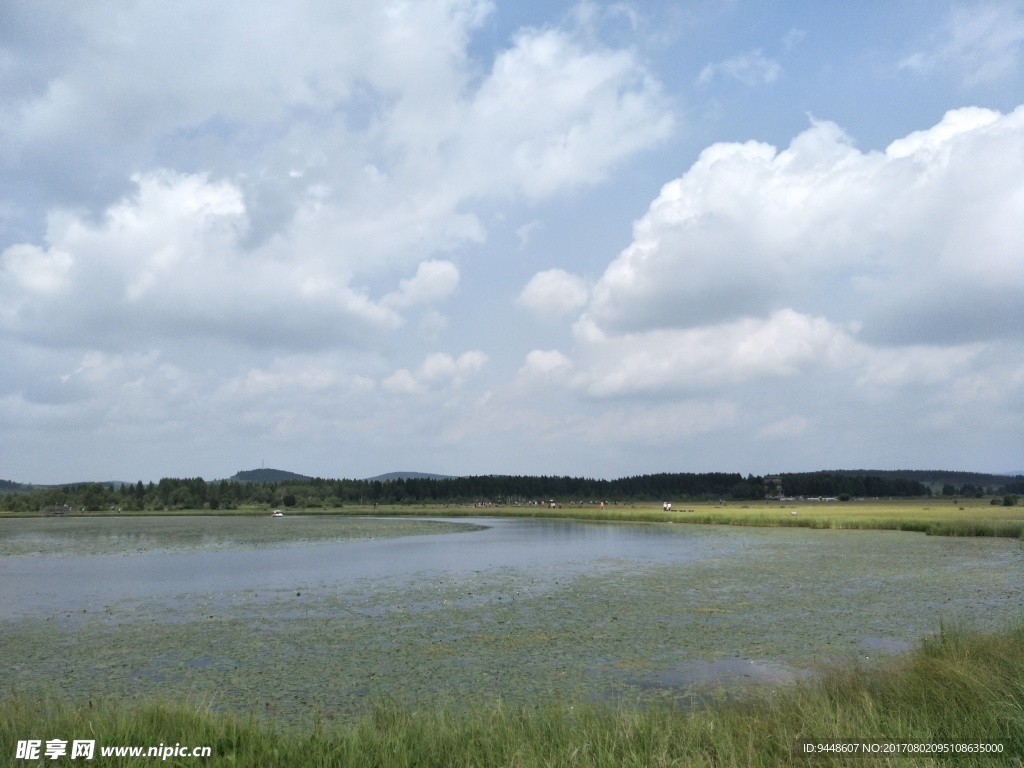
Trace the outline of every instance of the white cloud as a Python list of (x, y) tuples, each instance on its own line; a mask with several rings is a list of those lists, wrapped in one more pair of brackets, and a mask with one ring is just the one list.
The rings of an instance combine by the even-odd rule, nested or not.
[[(733, 417), (763, 442), (799, 436), (816, 446), (840, 429), (852, 435), (901, 431), (891, 444), (894, 451), (911, 451), (910, 443), (972, 419), (1005, 436), (1009, 427), (998, 422), (1000, 409), (1015, 409), (1022, 392), (1019, 364), (1024, 317), (1024, 234), (1011, 222), (1024, 221), (1024, 107), (1007, 115), (971, 108), (949, 112), (940, 124), (893, 142), (885, 152), (861, 153), (835, 124), (817, 121), (782, 151), (760, 142), (709, 146), (685, 175), (665, 185), (645, 216), (634, 225), (634, 241), (607, 267), (573, 326), (573, 353), (534, 351), (517, 377), (525, 392), (559, 392), (614, 411), (640, 413), (681, 398), (688, 403), (728, 403)], [(720, 437), (733, 429), (724, 414), (708, 428)], [(806, 402), (816, 404), (814, 417), (801, 412)], [(809, 453), (808, 462), (825, 460)]]
[(518, 304), (539, 317), (558, 317), (574, 312), (586, 304), (589, 293), (587, 285), (582, 279), (563, 270), (555, 268), (540, 272), (534, 275), (522, 291), (517, 300)]
[[(248, 222), (239, 189), (225, 182), (212, 182), (202, 176), (161, 172), (136, 178), (138, 193), (113, 205), (98, 223), (67, 212), (50, 216), (46, 250), (30, 245), (13, 245), (0, 254), (0, 303), (9, 308), (0, 317), (5, 331), (38, 344), (116, 349), (147, 346), (152, 338), (219, 337), (246, 344), (275, 345), (286, 341), (299, 347), (359, 341), (361, 336), (396, 329), (402, 322), (400, 315), (350, 287), (350, 269), (343, 259), (332, 261), (319, 251), (299, 252), (286, 262), (275, 247), (246, 252), (239, 242)], [(430, 292), (429, 279), (411, 285), (408, 295), (417, 298)], [(450, 269), (434, 270), (450, 279)]]
[(383, 302), (390, 306), (403, 308), (416, 305), (434, 303), (446, 299), (456, 290), (459, 280), (459, 270), (452, 262), (440, 260), (427, 260), (419, 264), (414, 278), (400, 280), (399, 290), (384, 297)]
[(543, 225), (539, 220), (535, 219), (527, 223), (522, 225), (516, 229), (516, 234), (519, 239), (519, 249), (525, 248), (529, 243), (534, 233), (539, 230), (543, 229)]
[(569, 383), (574, 367), (572, 360), (559, 350), (532, 350), (526, 356), (517, 374), (516, 385), (521, 392), (536, 388), (547, 388), (554, 384), (563, 385)]
[(534, 350), (526, 355), (524, 366), (520, 371), (532, 375), (547, 375), (555, 371), (570, 368), (572, 364), (570, 359), (558, 350)]
[[(444, 300), (456, 290), (460, 270), (442, 253), (487, 239), (475, 206), (512, 196), (538, 200), (604, 179), (618, 162), (665, 139), (674, 125), (668, 102), (633, 50), (606, 47), (577, 28), (520, 29), (485, 72), (467, 53), (471, 35), (494, 9), (481, 0), (431, 0), (416, 4), (359, 2), (286, 13), (260, 4), (240, 18), (226, 8), (179, 8), (173, 13), (149, 6), (113, 6), (60, 19), (69, 29), (63, 56), (27, 76), (14, 108), (0, 111), (0, 160), (8, 178), (36, 178), (74, 205), (50, 210), (44, 244), (23, 241), (5, 248), (1, 279), (4, 328), (43, 344), (76, 344), (105, 324), (102, 344), (113, 348), (143, 335), (211, 335), (251, 345), (293, 343), (313, 346), (375, 339), (406, 324), (401, 311)], [(44, 311), (45, 291), (71, 308), (62, 319)], [(384, 284), (415, 271), (379, 299), (362, 286)], [(209, 167), (208, 173), (158, 170), (153, 156), (158, 146), (163, 167)], [(97, 197), (87, 177), (111, 180)], [(41, 9), (56, 24), (57, 8)]]
[[(31, 294), (45, 296), (54, 296), (68, 288), (68, 274), (74, 261), (71, 256), (61, 251), (51, 249), (47, 251), (31, 244), (13, 245), (2, 253), (3, 280), (16, 289)], [(16, 301), (13, 290), (10, 290), (8, 309), (12, 308)]]
[(885, 153), (857, 151), (835, 124), (816, 122), (782, 151), (761, 143), (717, 144), (705, 150), (687, 174), (665, 185), (645, 216), (635, 224), (633, 243), (609, 266), (592, 291), (583, 320), (599, 331), (612, 334), (658, 328), (684, 328), (720, 323), (744, 316), (759, 316), (788, 307), (804, 312), (828, 313), (834, 321), (862, 324), (861, 337), (891, 343), (949, 343), (1011, 337), (1024, 331), (1024, 314), (1017, 308), (1024, 289), (1024, 231), (1015, 223), (1024, 220), (1024, 107), (1006, 115), (975, 109), (951, 111), (939, 125), (893, 143)]
[(702, 70), (697, 79), (698, 83), (703, 85), (711, 82), (718, 76), (723, 76), (734, 79), (746, 85), (751, 86), (774, 83), (782, 72), (781, 65), (775, 60), (765, 57), (762, 50), (758, 49), (715, 63), (709, 63)]
[[(775, 30), (779, 55), (728, 47), (748, 20), (727, 4), (702, 1), (664, 9), (584, 2), (568, 10), (506, 8), (491, 0), (404, 0), (234, 4), (118, 2), (87, 6), (42, 0), (3, 7), (0, 35), (0, 436), (19, 451), (2, 458), (15, 480), (229, 473), (267, 457), (303, 472), (368, 474), (429, 461), (440, 471), (622, 472), (735, 467), (754, 469), (772, 441), (796, 434), (785, 453), (813, 465), (827, 456), (874, 457), (948, 456), (960, 468), (963, 439), (985, 457), (1019, 454), (1024, 318), (1023, 114), (965, 108), (876, 152), (864, 152), (835, 124), (816, 120), (786, 147), (759, 142), (713, 144), (693, 161), (706, 135), (772, 136), (805, 110), (841, 115), (873, 142), (950, 105), (948, 88), (919, 89), (904, 103), (908, 79), (871, 67), (895, 45), (861, 30), (941, 27), (913, 62), (959, 80), (969, 103), (1009, 106), (1021, 58), (1020, 3), (959, 4), (949, 16), (882, 9), (828, 50), (799, 41), (822, 40), (837, 17), (796, 13)], [(624, 236), (620, 217), (651, 201), (650, 182), (670, 178), (617, 257), (606, 249)], [(718, 93), (736, 83), (776, 86), (755, 111)], [(821, 83), (857, 83), (838, 110)], [(687, 90), (706, 61), (701, 107)], [(675, 112), (685, 109), (694, 123), (677, 134)]]
[(931, 47), (906, 56), (898, 64), (898, 68), (926, 73), (938, 70), (955, 70), (964, 85), (969, 86), (996, 81), (1013, 75), (1018, 71), (1024, 46), (1024, 9), (1019, 2), (1011, 0), (1007, 2), (973, 3), (956, 5), (949, 11)]
[(802, 315), (791, 310), (781, 310), (764, 320), (748, 318), (713, 326), (689, 329), (659, 329), (600, 338), (577, 335), (585, 347), (586, 371), (573, 382), (591, 395), (603, 397), (635, 393), (703, 391), (764, 377), (792, 376), (808, 365), (832, 365), (841, 358), (841, 351), (853, 344), (847, 332), (824, 319)]
[(977, 371), (977, 357), (984, 352), (985, 345), (975, 344), (945, 348), (914, 346), (895, 348), (861, 349), (862, 362), (856, 385), (875, 393), (899, 389), (914, 388), (945, 382)]
[(435, 353), (427, 356), (415, 372), (404, 369), (400, 369), (383, 380), (380, 385), (386, 390), (395, 394), (410, 395), (423, 395), (436, 390), (456, 389), (462, 386), (467, 377), (480, 371), (487, 362), (487, 355), (479, 350), (466, 351), (457, 358), (447, 353)]

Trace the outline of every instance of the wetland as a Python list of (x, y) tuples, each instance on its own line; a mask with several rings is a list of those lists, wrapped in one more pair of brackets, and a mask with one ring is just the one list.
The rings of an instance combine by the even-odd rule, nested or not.
[(261, 713), (282, 722), (302, 722), (315, 711), (328, 719), (361, 716), (372, 701), (389, 700), (411, 708), (446, 701), (465, 708), (499, 699), (523, 705), (547, 702), (685, 702), (728, 694), (752, 682), (773, 686), (808, 676), (818, 663), (854, 660), (867, 666), (903, 652), (944, 624), (997, 630), (1024, 611), (1024, 551), (1019, 540), (933, 537), (890, 531), (751, 528), (508, 518), (408, 519), (291, 516), (284, 518), (120, 518), (97, 519), (11, 519), (0, 522), (0, 646), (6, 650), (3, 694), (45, 694), (76, 702), (96, 696), (200, 701), (224, 711)]

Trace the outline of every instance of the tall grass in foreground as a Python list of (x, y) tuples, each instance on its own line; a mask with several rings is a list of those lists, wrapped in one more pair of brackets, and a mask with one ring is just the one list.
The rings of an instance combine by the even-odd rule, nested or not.
[[(696, 709), (606, 707), (566, 703), (516, 709), (498, 704), (489, 709), (464, 711), (451, 708), (415, 711), (383, 702), (358, 721), (327, 726), (318, 720), (304, 729), (286, 730), (257, 720), (173, 704), (151, 703), (130, 708), (109, 702), (80, 706), (23, 698), (0, 700), (0, 765), (29, 765), (15, 758), (15, 742), (26, 739), (96, 739), (96, 766), (155, 766), (157, 758), (100, 758), (100, 746), (199, 745), (212, 747), (212, 758), (170, 758), (163, 765), (242, 766), (611, 766), (952, 765), (1019, 766), (1024, 755), (1024, 621), (994, 635), (949, 628), (924, 641), (917, 650), (876, 670), (851, 666), (827, 668), (815, 681), (777, 689), (762, 688), (743, 699)], [(896, 760), (796, 756), (794, 745), (799, 741), (979, 742), (1000, 739), (1006, 749), (1001, 757), (913, 757)], [(76, 765), (86, 761), (62, 759), (39, 764)]]

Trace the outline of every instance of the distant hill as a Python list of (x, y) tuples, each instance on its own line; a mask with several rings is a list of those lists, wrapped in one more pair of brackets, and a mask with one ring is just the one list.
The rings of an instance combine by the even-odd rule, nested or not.
[[(251, 470), (240, 471), (227, 480), (245, 483), (265, 483), (291, 481), (307, 481), (315, 478), (287, 471), (269, 468)], [(452, 478), (456, 476), (407, 471), (397, 471), (383, 474), (365, 479), (367, 481), (380, 481), (384, 482), (397, 480), (420, 479), (440, 480)]]
[(415, 479), (425, 479), (436, 480), (451, 479), (457, 476), (407, 471), (400, 471), (387, 473), (365, 479), (368, 481), (387, 481)]
[(19, 483), (7, 480), (0, 480), (0, 493), (15, 493), (26, 492), (32, 490), (32, 486)]
[(303, 481), (315, 479), (314, 478), (296, 473), (282, 470), (266, 468), (252, 470), (240, 471), (227, 480), (243, 483), (262, 483), (281, 482), (291, 480), (301, 480)]

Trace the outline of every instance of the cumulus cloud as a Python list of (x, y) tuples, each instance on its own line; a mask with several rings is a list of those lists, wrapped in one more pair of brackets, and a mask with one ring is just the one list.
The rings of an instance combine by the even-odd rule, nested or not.
[(1024, 391), (1020, 364), (1024, 326), (1024, 233), (1016, 222), (1024, 221), (1024, 107), (1005, 115), (976, 107), (949, 112), (938, 125), (903, 137), (882, 151), (861, 152), (837, 125), (817, 120), (782, 150), (757, 141), (708, 146), (685, 174), (666, 184), (633, 230), (633, 241), (607, 266), (572, 326), (573, 349), (531, 352), (516, 378), (525, 393), (545, 389), (595, 405), (605, 423), (616, 413), (635, 415), (639, 422), (668, 403), (688, 403), (690, 411), (671, 426), (680, 436), (700, 434), (701, 423), (718, 436), (722, 461), (731, 456), (727, 436), (741, 423), (743, 434), (766, 442), (802, 437), (788, 445), (818, 446), (804, 460), (819, 467), (826, 449), (838, 464), (852, 459), (834, 434), (848, 434), (855, 443), (889, 433), (892, 457), (912, 451), (914, 441), (945, 433), (965, 418), (1005, 436)]
[(653, 146), (671, 134), (674, 123), (658, 82), (647, 73), (633, 52), (592, 47), (562, 29), (528, 30), (518, 35), (512, 47), (497, 57), (491, 72), (466, 107), (461, 131), (467, 143), (463, 162), (477, 169), (483, 161), (490, 164), (486, 182), (492, 189), (510, 184), (531, 199), (539, 199), (569, 187), (601, 181), (616, 163), (636, 152)]
[(1024, 289), (1024, 231), (1015, 223), (1024, 220), (1024, 107), (1006, 115), (980, 109), (950, 111), (939, 125), (895, 142), (884, 152), (861, 153), (835, 124), (817, 121), (782, 151), (763, 143), (719, 144), (708, 147), (685, 175), (665, 185), (645, 216), (635, 224), (633, 243), (614, 260), (594, 287), (582, 321), (605, 333), (696, 327), (793, 308), (803, 312), (827, 313), (833, 321), (861, 324), (860, 338), (893, 344), (953, 343), (1018, 336), (1024, 328), (1019, 299)]
[(682, 329), (663, 329), (601, 337), (590, 335), (578, 327), (578, 338), (586, 344), (586, 373), (573, 382), (589, 394), (600, 397), (648, 392), (704, 391), (757, 378), (793, 375), (809, 363), (829, 365), (838, 361), (852, 342), (846, 331), (823, 318), (804, 315), (788, 309), (779, 311), (764, 319), (744, 318), (733, 322), (698, 328)]
[(435, 353), (427, 356), (416, 370), (399, 369), (382, 381), (381, 386), (389, 392), (405, 395), (422, 395), (434, 391), (461, 387), (467, 377), (480, 371), (487, 362), (487, 355), (480, 351), (474, 350), (465, 352), (456, 358), (446, 353)]
[(9, 108), (0, 112), (0, 179), (16, 179), (65, 204), (101, 209), (127, 191), (130, 171), (160, 164), (188, 171), (198, 166), (240, 179), (251, 209), (260, 211), (253, 228), (263, 238), (287, 225), (315, 187), (343, 220), (370, 215), (381, 222), (378, 234), (419, 233), (419, 239), (436, 246), (481, 234), (475, 218), (456, 209), (470, 198), (523, 193), (533, 199), (603, 179), (616, 162), (667, 137), (673, 121), (659, 85), (631, 50), (605, 48), (578, 29), (522, 29), (484, 73), (468, 52), (471, 35), (494, 10), (487, 0), (429, 0), (417, 3), (356, 1), (335, 7), (315, 4), (285, 13), (272, 4), (258, 2), (241, 15), (232, 7), (180, 6), (172, 12), (156, 6), (117, 4), (89, 10), (40, 3), (31, 15), (12, 11), (0, 34), (0, 45), (20, 51), (49, 29), (61, 30), (61, 57), (18, 58)]
[[(274, 5), (111, 3), (86, 6), (41, 0), (0, 9), (0, 52), (4, 74), (0, 130), (0, 430), (25, 468), (82, 457), (68, 480), (158, 472), (210, 473), (268, 439), (317, 473), (356, 471), (325, 457), (353, 454), (369, 474), (404, 454), (412, 462), (447, 443), (449, 471), (505, 471), (491, 451), (520, 468), (580, 471), (647, 471), (665, 455), (665, 468), (729, 466), (739, 439), (804, 435), (812, 464), (833, 431), (875, 421), (858, 445), (878, 445), (906, 426), (908, 444), (939, 423), (972, 423), (988, 456), (1010, 442), (1023, 392), (1022, 113), (965, 108), (876, 152), (864, 152), (835, 124), (816, 120), (785, 148), (758, 142), (713, 144), (660, 190), (621, 254), (593, 253), (573, 228), (602, 216), (614, 240), (610, 210), (635, 210), (638, 180), (663, 172), (666, 154), (638, 159), (673, 135), (680, 92), (667, 93), (653, 68), (687, 60), (679, 37), (715, 28), (739, 20), (709, 4), (677, 15), (582, 2), (557, 19), (545, 10), (537, 26), (510, 29), (492, 0), (361, 0)], [(1002, 89), (1020, 63), (1020, 4), (987, 2), (954, 11), (913, 63), (921, 71), (959, 65), (962, 83)], [(738, 82), (760, 87), (784, 77), (778, 56), (710, 52), (701, 80), (706, 96)], [(808, 64), (841, 69), (873, 43), (853, 35), (840, 55)], [(543, 329), (492, 312), (512, 291), (517, 308), (545, 321)], [(786, 119), (779, 111), (729, 129), (756, 132)], [(772, 106), (792, 114), (791, 89), (811, 81), (795, 77)], [(795, 19), (811, 38), (823, 31), (814, 14)], [(889, 100), (907, 80), (872, 81)], [(583, 194), (630, 163), (620, 183)], [(565, 451), (565, 439), (587, 442), (587, 451)], [(555, 257), (533, 252), (573, 242)], [(780, 51), (791, 50), (800, 33), (789, 33)], [(608, 266), (592, 281), (595, 258)], [(675, 157), (691, 151), (681, 136)], [(669, 22), (651, 36), (653, 18)]]
[(535, 274), (521, 292), (517, 300), (520, 306), (540, 317), (554, 317), (563, 316), (579, 309), (586, 304), (590, 292), (584, 280), (561, 269), (555, 268)]
[[(456, 290), (460, 271), (443, 253), (486, 240), (486, 231), (473, 207), (489, 199), (540, 199), (603, 180), (616, 163), (663, 140), (673, 128), (672, 114), (658, 84), (631, 49), (610, 48), (573, 26), (519, 30), (485, 70), (469, 56), (470, 37), (494, 9), (486, 0), (430, 0), (417, 4), (358, 2), (282, 14), (274, 5), (258, 4), (240, 18), (228, 8), (189, 7), (171, 12), (142, 5), (110, 5), (95, 14), (42, 5), (39, 14), (64, 30), (67, 45), (56, 59), (20, 59), (11, 108), (0, 111), (0, 179), (29, 179), (65, 206), (48, 210), (39, 240), (8, 243), (0, 267), (1, 321), (7, 331), (42, 344), (82, 344), (87, 333), (112, 347), (134, 335), (209, 335), (248, 344), (331, 344), (373, 339), (404, 326), (403, 311), (442, 301)], [(45, 26), (13, 13), (7, 35), (34, 36)], [(58, 318), (46, 308), (51, 300), (68, 307)], [(366, 285), (384, 286), (384, 298), (371, 297)]]
[[(346, 263), (328, 260), (319, 252), (300, 253), (285, 261), (274, 247), (248, 253), (239, 244), (248, 220), (240, 191), (228, 182), (213, 182), (203, 176), (160, 172), (136, 177), (137, 193), (113, 205), (98, 222), (65, 212), (51, 214), (44, 248), (28, 244), (13, 245), (0, 253), (0, 320), (5, 331), (26, 340), (45, 345), (115, 349), (149, 345), (152, 338), (218, 337), (255, 345), (290, 343), (300, 347), (357, 341), (361, 335), (396, 329), (403, 321), (398, 314), (351, 287)], [(401, 297), (423, 298), (433, 272), (451, 272), (427, 266), (420, 281), (413, 280)]]

